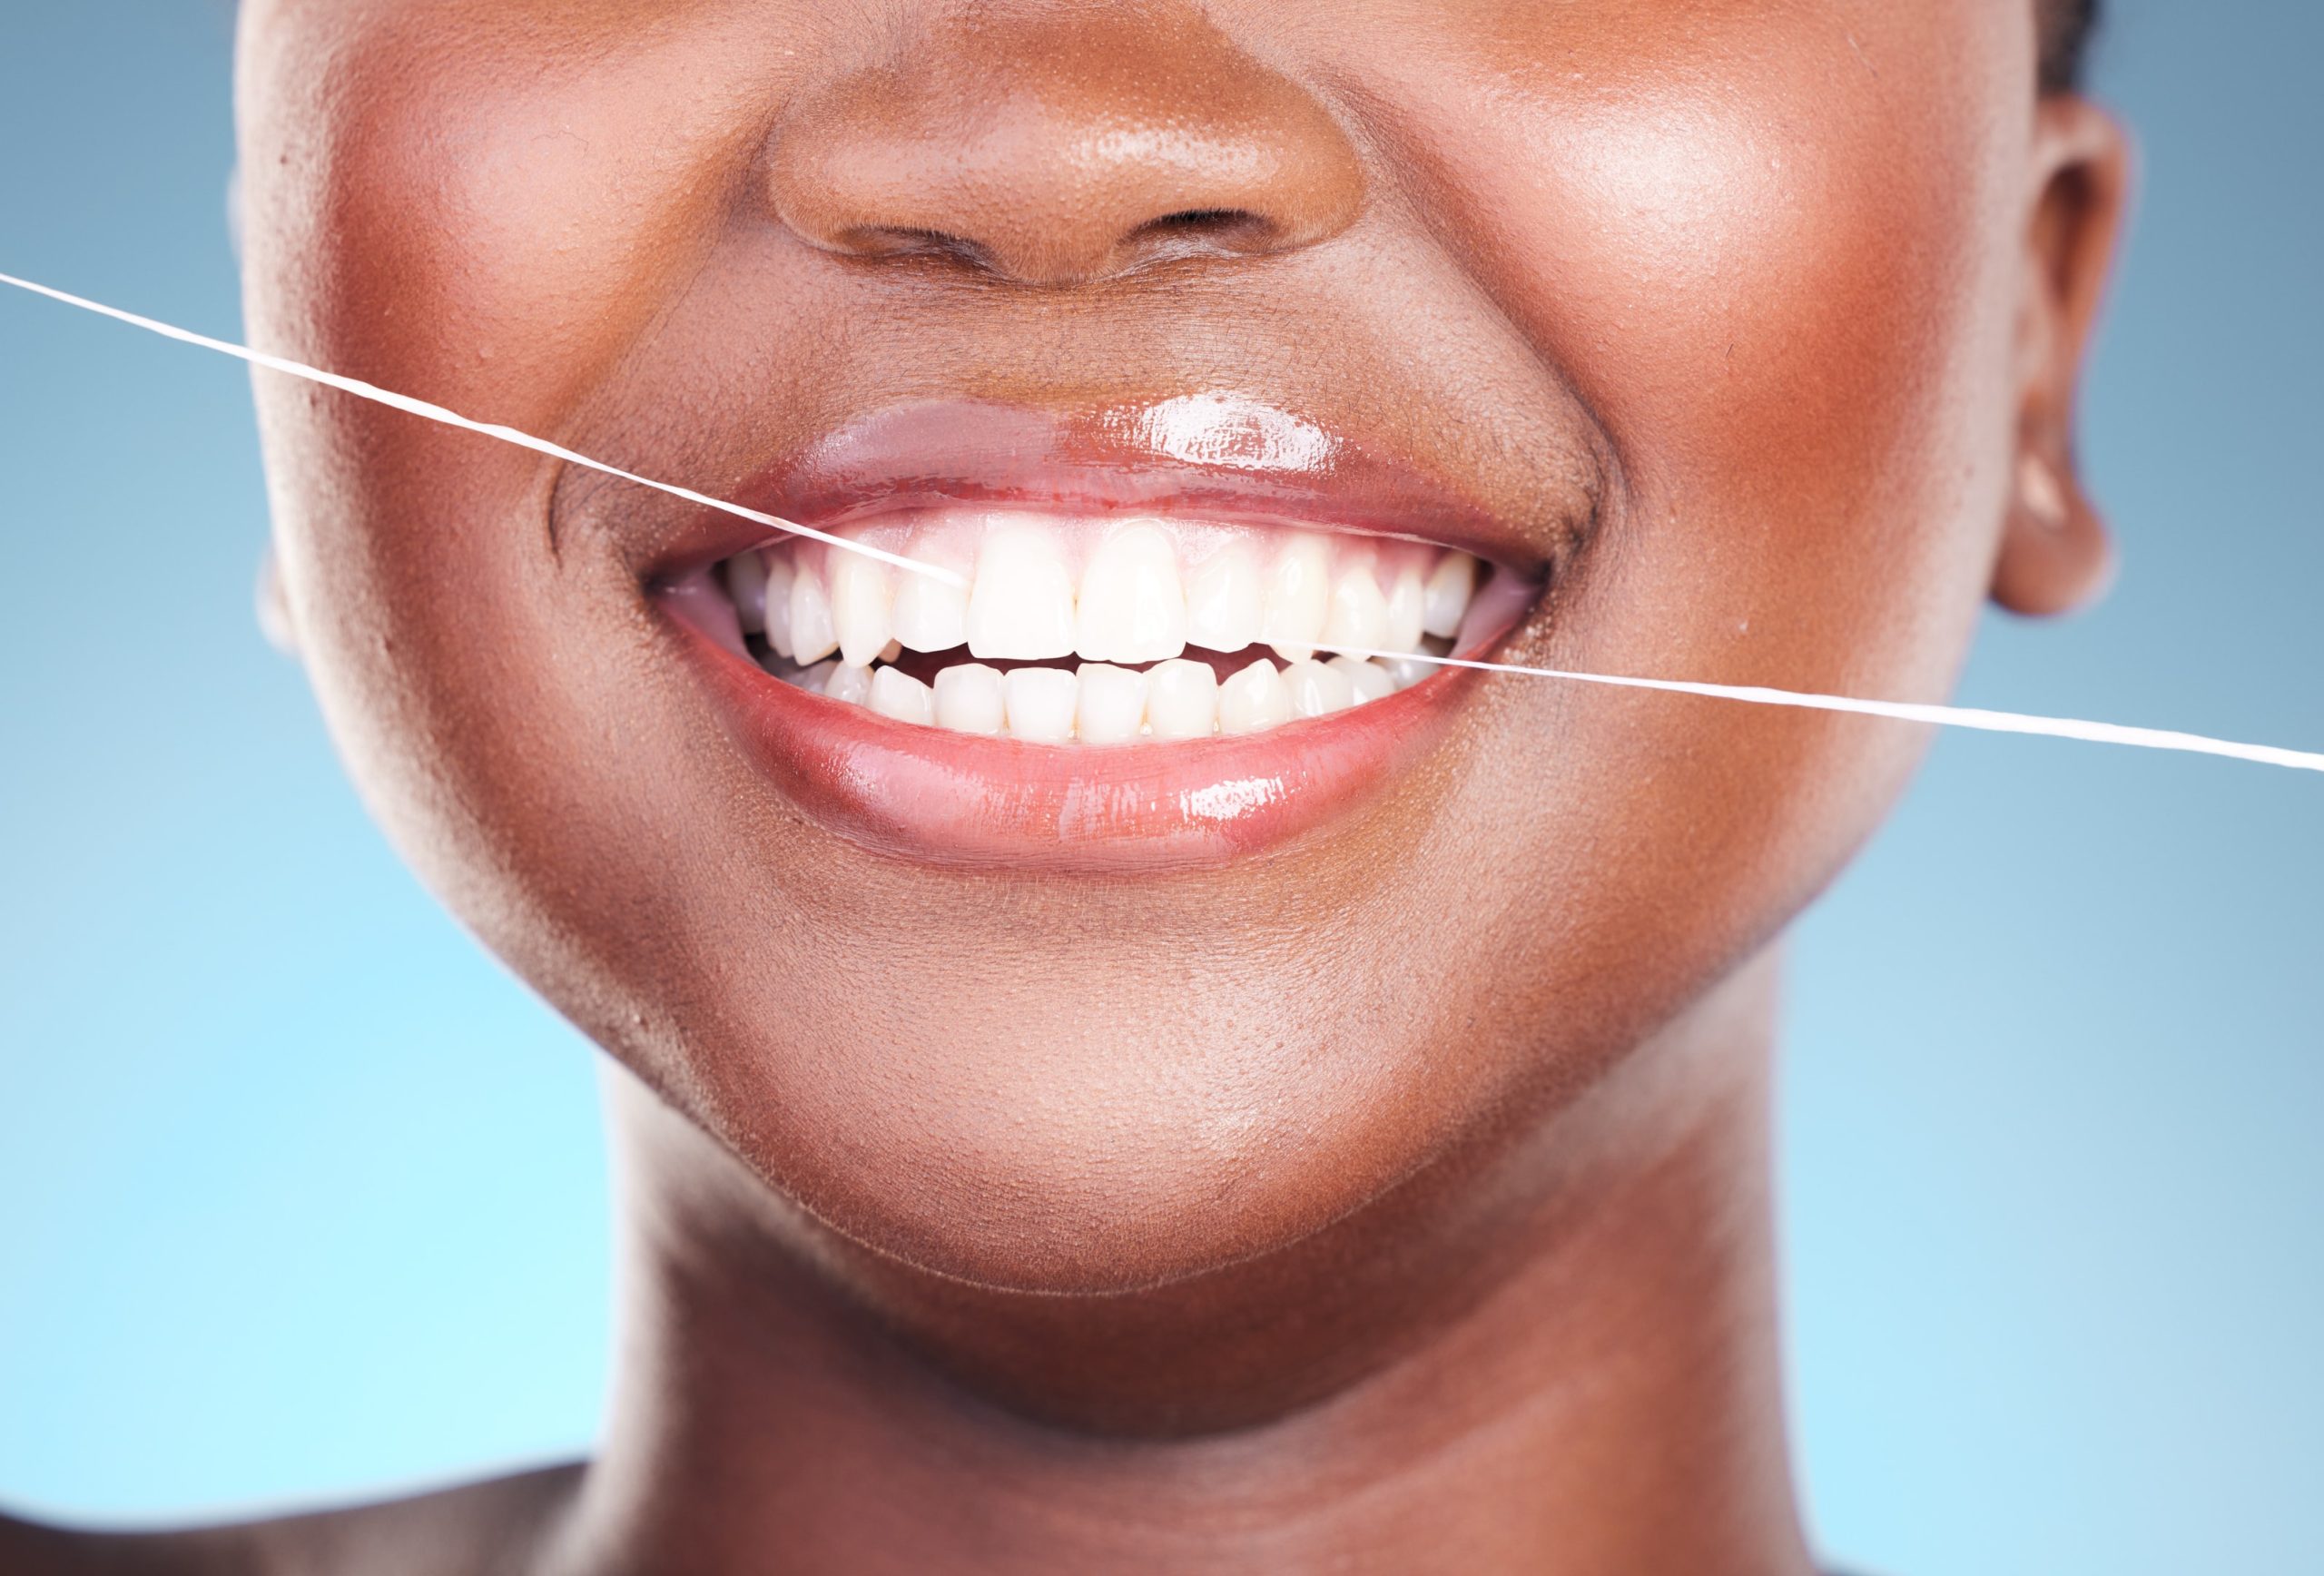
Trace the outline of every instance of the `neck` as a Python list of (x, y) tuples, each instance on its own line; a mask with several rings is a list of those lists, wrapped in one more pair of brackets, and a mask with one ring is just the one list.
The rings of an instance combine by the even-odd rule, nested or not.
[(1805, 1569), (1784, 1441), (1774, 1299), (1768, 1104), (1773, 960), (1762, 960), (1552, 1117), (1279, 1255), (1183, 1285), (1102, 1298), (1032, 1297), (944, 1284), (862, 1254), (800, 1222), (708, 1138), (621, 1074), (611, 1098), (621, 1147), (627, 1221), (625, 1345), (608, 1437), (567, 1526), (575, 1570), (725, 1571), (1349, 1571), (1798, 1576)]

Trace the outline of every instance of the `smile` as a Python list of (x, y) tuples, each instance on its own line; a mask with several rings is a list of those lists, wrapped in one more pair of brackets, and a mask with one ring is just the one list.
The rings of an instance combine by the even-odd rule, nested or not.
[(1090, 870), (1150, 869), (1228, 859), (1287, 842), (1393, 787), (1403, 770), (1443, 742), (1474, 678), (1430, 659), (1482, 655), (1511, 632), (1541, 595), (1543, 580), (1492, 558), (1470, 518), (1441, 543), (1366, 511), (1363, 488), (1349, 488), (1347, 518), (1334, 518), (1328, 486), (1287, 511), (1278, 491), (1238, 493), (1233, 475), (1205, 466), (1200, 488), (1163, 486), (1149, 461), (1093, 478), (1087, 470), (929, 490), (922, 455), (894, 462), (916, 484), (870, 498), (857, 487), (822, 532), (941, 571), (929, 576), (818, 540), (753, 538), (701, 553), (657, 589), (724, 705), (731, 728), (794, 803), (852, 840), (914, 859)]

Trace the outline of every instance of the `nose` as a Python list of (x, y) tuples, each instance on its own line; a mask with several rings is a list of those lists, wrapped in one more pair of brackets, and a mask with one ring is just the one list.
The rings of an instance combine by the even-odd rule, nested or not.
[(1347, 133), (1312, 94), (1236, 44), (1186, 0), (1014, 0), (1014, 4), (930, 6), (879, 64), (848, 69), (793, 96), (775, 127), (768, 163), (771, 202), (783, 223), (814, 246), (858, 258), (937, 254), (1010, 282), (1051, 285), (1099, 281), (1173, 258), (1263, 256), (1314, 245), (1346, 228), (1363, 206), (1364, 173)]

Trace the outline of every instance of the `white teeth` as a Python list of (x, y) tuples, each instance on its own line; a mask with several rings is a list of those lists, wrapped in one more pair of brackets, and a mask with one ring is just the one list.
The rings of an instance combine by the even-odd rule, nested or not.
[(967, 733), (991, 735), (1001, 734), (1005, 722), (1005, 690), (1003, 675), (998, 670), (980, 664), (970, 663), (945, 667), (938, 673), (934, 685), (934, 717), (938, 726)]
[(1213, 669), (1206, 663), (1179, 659), (1161, 663), (1148, 672), (1145, 714), (1151, 737), (1161, 740), (1179, 740), (1210, 736), (1216, 730), (1218, 707), (1218, 685)]
[(1424, 632), (1425, 583), (1417, 566), (1407, 564), (1399, 570), (1386, 600), (1385, 636), (1377, 648), (1393, 651), (1418, 651)]
[(1352, 684), (1354, 703), (1358, 704), (1382, 698), (1395, 692), (1398, 686), (1392, 676), (1385, 669), (1371, 661), (1343, 655), (1333, 658), (1326, 665), (1346, 675)]
[(1344, 566), (1332, 589), (1322, 645), (1370, 650), (1384, 649), (1388, 619), (1387, 603), (1380, 589), (1372, 562), (1367, 556)]
[(842, 660), (851, 666), (868, 667), (890, 643), (891, 588), (887, 566), (856, 553), (833, 553), (831, 567), (833, 620)]
[(819, 661), (839, 648), (832, 604), (821, 577), (812, 566), (798, 567), (790, 593), (790, 634), (793, 658), (803, 665)]
[[(1182, 576), (1171, 522), (1140, 517), (1098, 527), (1077, 590), (1063, 524), (1006, 513), (969, 519), (978, 535), (914, 535), (940, 564), (979, 541), (966, 585), (893, 570), (861, 555), (753, 547), (715, 568), (762, 665), (780, 681), (914, 724), (1043, 744), (1112, 745), (1238, 735), (1381, 700), (1439, 673), (1426, 654), (1443, 652), (1465, 625), (1500, 616), (1500, 579), (1481, 592), (1483, 567), (1472, 555), (1309, 532), (1270, 533), (1205, 526), (1191, 537), (1209, 551)], [(1209, 663), (1180, 655), (1190, 647), (1259, 656), (1254, 646), (1271, 647), (1285, 665), (1255, 659), (1221, 682)], [(941, 654), (931, 686), (893, 665), (910, 650)], [(1364, 659), (1356, 651), (1414, 654)]]
[(1084, 744), (1101, 744), (1127, 743), (1138, 737), (1144, 719), (1147, 680), (1146, 675), (1104, 663), (1083, 664), (1078, 670), (1078, 694), (1076, 718), (1076, 734)]
[(1294, 537), (1282, 547), (1265, 586), (1261, 637), (1280, 655), (1294, 662), (1310, 657), (1323, 632), (1328, 610), (1328, 548), (1321, 538), (1305, 534)]
[(1423, 626), (1425, 634), (1449, 639), (1457, 635), (1473, 591), (1477, 560), (1466, 553), (1448, 552), (1432, 572), (1425, 588)]
[(1311, 718), (1343, 709), (1354, 704), (1354, 688), (1348, 675), (1310, 659), (1292, 663), (1285, 671), (1281, 679), (1289, 695), (1291, 710), (1295, 718)]
[(1072, 655), (1076, 638), (1073, 582), (1051, 532), (1039, 527), (1008, 525), (990, 529), (982, 543), (966, 615), (966, 642), (970, 655), (982, 659), (1047, 659)]
[(1135, 524), (1118, 530), (1102, 542), (1085, 566), (1078, 599), (1076, 652), (1085, 659), (1127, 663), (1153, 662), (1178, 656), (1187, 644), (1187, 607), (1179, 582), (1175, 545), (1160, 528), (1148, 524)]
[(1073, 672), (1059, 668), (1028, 667), (1010, 670), (1005, 676), (1005, 714), (1009, 733), (1018, 739), (1044, 744), (1061, 744), (1072, 738), (1079, 685)]
[(758, 555), (766, 565), (767, 577), (763, 596), (764, 635), (771, 649), (780, 656), (793, 656), (793, 644), (791, 637), (791, 609), (794, 571), (789, 554), (769, 555)]
[(1237, 652), (1257, 641), (1262, 628), (1263, 603), (1262, 578), (1247, 547), (1234, 543), (1213, 553), (1192, 571), (1186, 584), (1187, 619), (1186, 640), (1196, 646), (1222, 652)]
[(725, 562), (725, 580), (742, 630), (747, 635), (764, 633), (768, 576), (765, 556), (757, 551), (745, 551)]
[(1263, 657), (1232, 675), (1220, 685), (1218, 699), (1219, 732), (1228, 734), (1248, 734), (1291, 720), (1290, 698), (1274, 665)]
[(895, 639), (904, 647), (921, 652), (941, 651), (965, 644), (968, 593), (964, 586), (944, 581), (930, 575), (914, 573), (902, 576), (891, 606), (891, 629)]
[(934, 721), (931, 687), (898, 669), (883, 666), (872, 671), (869, 700), (870, 708), (877, 714), (900, 721), (928, 724)]

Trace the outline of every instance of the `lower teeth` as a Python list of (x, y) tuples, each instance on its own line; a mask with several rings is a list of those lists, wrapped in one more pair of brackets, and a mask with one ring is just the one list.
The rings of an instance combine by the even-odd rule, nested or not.
[[(1177, 741), (1246, 734), (1366, 704), (1413, 685), (1439, 669), (1418, 656), (1372, 660), (1343, 655), (1279, 665), (1266, 658), (1172, 659), (1140, 669), (1095, 662), (1076, 666), (1014, 665), (1006, 670), (966, 660), (936, 666), (931, 684), (883, 659), (861, 667), (830, 658), (803, 667), (753, 637), (750, 647), (764, 670), (793, 686), (862, 706), (893, 720), (1035, 743), (1098, 744)], [(1422, 645), (1432, 656), (1448, 654), (1452, 642), (1429, 636)]]

